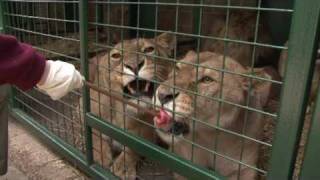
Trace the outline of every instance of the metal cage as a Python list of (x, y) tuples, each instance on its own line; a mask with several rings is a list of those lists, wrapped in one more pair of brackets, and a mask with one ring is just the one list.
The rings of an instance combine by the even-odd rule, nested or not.
[[(291, 1), (254, 0), (250, 1), (234, 0), (97, 0), (1, 0), (0, 31), (16, 36), (19, 40), (31, 44), (49, 59), (66, 61), (74, 64), (82, 73), (88, 82), (83, 89), (74, 91), (60, 100), (54, 101), (36, 88), (27, 92), (12, 87), (11, 96), (11, 113), (38, 134), (50, 145), (78, 167), (95, 179), (123, 178), (160, 179), (182, 178), (178, 174), (188, 179), (249, 179), (256, 176), (262, 179), (320, 178), (319, 172), (315, 169), (317, 144), (316, 139), (319, 128), (316, 120), (319, 115), (319, 99), (312, 101), (316, 104), (307, 145), (304, 164), (299, 160), (298, 147), (306, 117), (311, 86), (318, 86), (312, 81), (315, 64), (318, 36), (320, 0), (296, 1), (293, 7)], [(280, 78), (277, 71), (280, 53), (288, 53), (284, 77)], [(170, 117), (167, 129), (161, 127), (155, 114), (159, 111)], [(237, 114), (228, 125), (227, 115), (233, 113)], [(151, 73), (143, 77), (142, 69), (148, 67)], [(270, 90), (265, 100), (263, 95), (265, 86)], [(151, 114), (134, 109), (138, 107), (144, 110), (150, 110)], [(214, 95), (211, 88), (215, 86), (219, 87)], [(265, 102), (257, 106), (257, 101)], [(221, 62), (218, 67), (214, 62)], [(187, 110), (193, 113), (184, 114)]]

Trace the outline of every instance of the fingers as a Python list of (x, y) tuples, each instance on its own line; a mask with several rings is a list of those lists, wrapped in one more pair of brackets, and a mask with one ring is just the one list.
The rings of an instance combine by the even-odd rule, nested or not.
[(83, 81), (84, 79), (80, 72), (75, 69), (74, 65), (65, 62), (59, 61), (50, 61), (50, 60), (46, 62), (49, 63), (49, 71), (47, 77), (41, 85), (38, 84), (38, 89), (42, 90), (48, 94), (53, 100), (57, 100), (64, 96), (71, 91), (75, 89), (80, 88), (83, 86)]

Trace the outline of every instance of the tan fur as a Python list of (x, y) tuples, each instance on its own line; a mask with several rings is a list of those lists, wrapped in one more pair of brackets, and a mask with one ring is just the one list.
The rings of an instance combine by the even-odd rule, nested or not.
[[(252, 90), (249, 92), (250, 83), (249, 79), (238, 75), (227, 73), (222, 74), (221, 72), (201, 67), (197, 69), (194, 65), (186, 64), (182, 62), (196, 63), (198, 60), (196, 52), (189, 52), (177, 67), (175, 77), (173, 80), (173, 72), (169, 77), (157, 90), (155, 97), (157, 106), (161, 106), (159, 95), (164, 94), (171, 95), (173, 90), (172, 87), (176, 87), (175, 93), (180, 92), (174, 99), (175, 103), (175, 122), (184, 122), (189, 125), (189, 133), (177, 136), (174, 136), (174, 143), (171, 149), (176, 153), (186, 159), (190, 160), (199, 165), (215, 170), (222, 175), (226, 176), (230, 179), (237, 179), (239, 168), (240, 168), (240, 179), (247, 180), (254, 179), (257, 174), (255, 171), (243, 165), (239, 167), (239, 164), (226, 159), (218, 155), (215, 156), (202, 148), (195, 146), (193, 150), (191, 144), (185, 140), (192, 141), (198, 145), (215, 151), (219, 154), (255, 167), (257, 161), (259, 144), (249, 140), (215, 129), (214, 126), (219, 126), (219, 128), (242, 134), (251, 138), (258, 139), (262, 131), (263, 123), (263, 116), (257, 112), (247, 111), (248, 118), (246, 123), (245, 132), (243, 132), (245, 120), (245, 110), (236, 106), (225, 103), (221, 103), (221, 109), (219, 109), (219, 102), (215, 100), (211, 100), (207, 97), (219, 98), (220, 89), (222, 92), (222, 100), (246, 106), (247, 97), (250, 96), (249, 106), (258, 110), (262, 110), (268, 99), (271, 83), (261, 81), (252, 79)], [(199, 56), (199, 64), (206, 67), (218, 69), (225, 67), (225, 70), (237, 73), (248, 74), (249, 70), (245, 68), (234, 60), (226, 56), (224, 65), (222, 55), (209, 52), (202, 52)], [(161, 127), (162, 130), (157, 130), (160, 137), (169, 144), (172, 145), (172, 135), (168, 130), (172, 126), (168, 123), (168, 127)], [(172, 116), (173, 106), (173, 99), (163, 105), (169, 115)], [(254, 69), (255, 75), (269, 79), (270, 77), (261, 69)], [(206, 76), (212, 78), (213, 82), (204, 82), (200, 80)], [(191, 93), (196, 88), (201, 96), (197, 96)], [(196, 74), (198, 74), (198, 85), (196, 85)], [(240, 157), (242, 147), (244, 149), (241, 160)], [(190, 116), (198, 120), (193, 122), (190, 118)], [(177, 179), (184, 179), (180, 176), (176, 175)], [(218, 122), (218, 115), (221, 116)], [(221, 84), (223, 79), (223, 86)]]
[[(135, 79), (133, 70), (138, 68), (138, 64), (144, 62), (144, 64), (138, 72), (138, 77), (148, 80), (156, 80), (160, 82), (166, 79), (173, 66), (172, 62), (165, 59), (157, 58), (150, 56), (155, 55), (166, 58), (170, 56), (175, 44), (175, 37), (165, 32), (154, 39), (141, 39), (126, 40), (117, 44), (109, 53), (95, 57), (90, 61), (94, 63), (98, 62), (98, 68), (95, 73), (95, 83), (102, 87), (122, 97), (123, 89), (127, 84)], [(151, 125), (153, 124), (152, 117), (137, 111), (131, 107), (126, 105), (121, 102), (90, 89), (91, 105), (91, 112), (119, 127), (127, 130), (132, 133), (150, 141), (154, 141), (156, 135)], [(136, 175), (136, 165), (139, 159), (138, 155), (130, 149), (126, 147), (126, 152), (124, 152), (121, 145), (113, 140), (113, 142), (107, 137), (103, 135), (103, 141), (101, 145), (101, 139), (96, 130), (93, 136), (93, 147), (99, 152), (101, 148), (101, 155), (94, 150), (94, 159), (100, 163), (105, 167), (112, 165), (111, 169), (118, 177), (125, 178), (134, 179)], [(144, 97), (139, 97), (139, 105), (146, 107), (150, 106), (144, 102), (145, 101), (151, 104), (151, 98)], [(112, 150), (121, 150), (120, 155), (116, 157), (112, 164)], [(144, 48), (153, 47), (155, 51), (143, 54)], [(113, 58), (113, 54), (121, 53), (121, 58)], [(138, 103), (137, 99), (130, 99), (131, 102)], [(136, 52), (142, 53), (139, 56)], [(91, 67), (91, 71), (96, 69)]]
[[(228, 22), (226, 26), (226, 11), (219, 10), (220, 13), (209, 13), (211, 12), (204, 13), (203, 22), (203, 34), (207, 36), (218, 38), (218, 40), (212, 40), (208, 38), (203, 39), (202, 51), (210, 51), (228, 56), (236, 60), (241, 64), (245, 66), (251, 66), (253, 59), (255, 64), (265, 64), (272, 63), (273, 59), (272, 58), (274, 54), (274, 50), (270, 48), (256, 46), (254, 53), (253, 51), (255, 46), (247, 44), (247, 42), (254, 43), (255, 39), (257, 15), (255, 11), (251, 12), (251, 11), (230, 10)], [(271, 44), (270, 34), (267, 28), (263, 23), (263, 19), (261, 16), (259, 20), (258, 31), (258, 36), (256, 42), (260, 43)], [(240, 43), (221, 40), (222, 38), (226, 38), (235, 41), (240, 41)]]

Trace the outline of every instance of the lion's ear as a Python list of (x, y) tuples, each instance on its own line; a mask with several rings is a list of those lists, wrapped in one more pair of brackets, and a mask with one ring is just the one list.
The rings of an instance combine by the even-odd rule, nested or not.
[(180, 58), (178, 64), (177, 62), (177, 67), (181, 69), (183, 67), (186, 65), (195, 63), (197, 57), (197, 53), (195, 51), (191, 50), (189, 50), (185, 56), (181, 59)]
[(156, 39), (155, 40), (157, 44), (161, 46), (170, 50), (173, 50), (175, 48), (176, 44), (176, 39), (175, 35), (174, 35), (170, 33), (163, 33), (158, 36), (154, 38)]
[[(268, 102), (271, 91), (272, 83), (269, 81), (273, 79), (271, 74), (269, 73), (267, 68), (254, 68), (253, 71), (253, 75), (256, 77), (258, 77), (262, 79), (252, 78), (244, 78), (243, 84), (243, 88), (248, 92), (257, 100), (258, 100), (261, 105), (261, 106), (265, 106), (267, 103)], [(251, 74), (251, 69), (247, 71), (246, 74)], [(250, 82), (251, 84), (251, 91), (250, 88)]]

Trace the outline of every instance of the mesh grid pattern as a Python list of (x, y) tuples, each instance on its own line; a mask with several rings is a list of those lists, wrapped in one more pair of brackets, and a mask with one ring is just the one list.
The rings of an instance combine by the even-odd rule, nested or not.
[[(88, 45), (89, 64), (85, 64), (89, 70), (88, 80), (95, 83), (99, 87), (146, 108), (160, 110), (170, 116), (170, 123), (161, 126), (154, 122), (155, 117), (138, 112), (124, 103), (90, 89), (90, 112), (104, 121), (124, 130), (128, 133), (138, 136), (191, 162), (196, 166), (203, 167), (209, 172), (215, 171), (219, 174), (234, 179), (248, 179), (258, 176), (263, 179), (268, 173), (267, 165), (272, 147), (272, 134), (278, 111), (279, 93), (283, 83), (275, 74), (280, 51), (288, 51), (285, 42), (278, 44), (273, 42), (272, 31), (265, 16), (269, 13), (287, 16), (291, 14), (292, 9), (266, 6), (262, 1), (222, 0), (209, 1), (177, 0), (173, 1), (159, 0), (118, 1), (108, 0), (100, 1), (89, 1), (88, 12), (89, 18)], [(85, 128), (82, 105), (82, 91), (73, 91), (66, 97), (56, 102), (52, 101), (40, 91), (35, 89), (30, 92), (17, 91), (14, 99), (18, 106), (49, 130), (71, 145), (77, 148), (84, 154), (88, 151), (93, 152), (94, 162), (124, 179), (136, 176), (142, 179), (164, 179), (179, 178), (164, 165), (155, 163), (147, 158), (142, 158), (144, 152), (137, 152), (94, 129), (92, 135), (92, 149), (86, 149), (84, 132)], [(4, 1), (5, 9), (6, 31), (23, 41), (31, 44), (49, 59), (67, 61), (80, 68), (79, 1), (29, 1)]]

